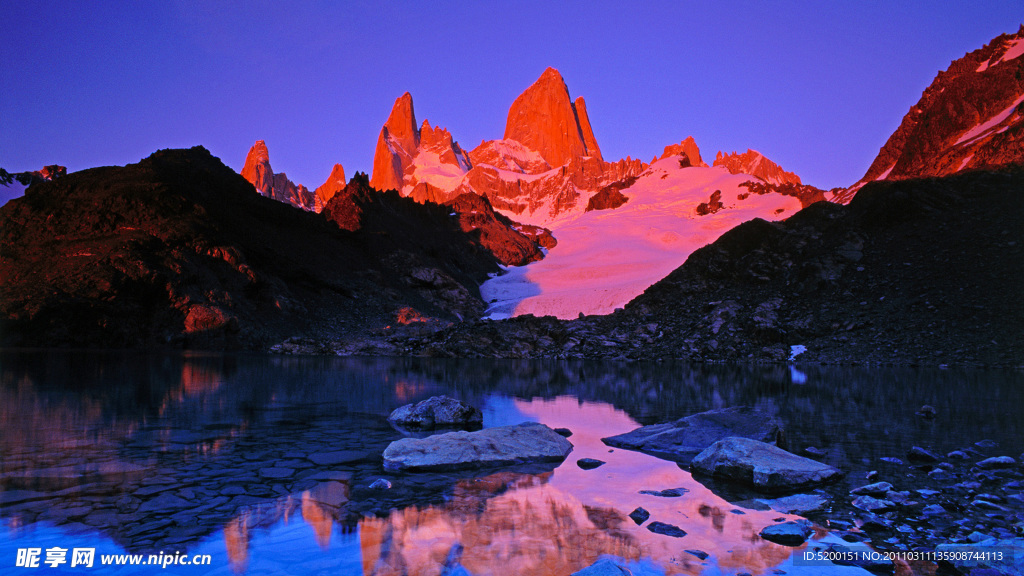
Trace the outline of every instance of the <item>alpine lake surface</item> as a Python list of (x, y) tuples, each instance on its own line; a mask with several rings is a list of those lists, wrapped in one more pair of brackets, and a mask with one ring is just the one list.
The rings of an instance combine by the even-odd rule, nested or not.
[[(1022, 514), (1020, 466), (989, 472), (972, 465), (987, 456), (1009, 455), (1019, 460), (1024, 444), (1024, 375), (1020, 371), (814, 366), (305, 357), (238, 354), (38, 351), (0, 351), (0, 529), (0, 573), (134, 574), (571, 575), (606, 557), (637, 574), (869, 574), (861, 567), (801, 561), (801, 554), (835, 543), (885, 550), (929, 549), (974, 533), (1013, 538)], [(838, 483), (804, 492), (824, 497), (822, 510), (804, 513), (816, 526), (807, 543), (791, 548), (758, 537), (764, 527), (801, 517), (771, 509), (763, 500), (779, 497), (692, 475), (674, 462), (602, 444), (601, 438), (711, 409), (750, 405), (775, 416), (784, 427), (789, 451), (820, 448), (822, 460), (846, 473)], [(571, 430), (572, 452), (563, 463), (446, 473), (388, 473), (380, 456), (389, 443), (404, 436), (385, 420), (396, 407), (443, 393), (482, 409), (485, 427), (533, 421)], [(866, 484), (871, 471), (901, 494), (896, 511), (872, 513), (851, 506), (850, 489)], [(210, 555), (211, 563), (200, 566), (100, 566), (100, 555)], [(95, 566), (45, 565), (48, 549), (95, 549)], [(940, 462), (926, 465), (908, 461), (907, 451), (916, 445), (940, 455)], [(20, 550), (40, 548), (40, 568), (17, 567)], [(897, 573), (934, 574), (934, 563), (898, 563)], [(646, 529), (654, 521), (677, 526), (686, 536), (659, 534)], [(921, 505), (945, 504), (946, 514), (924, 516)], [(640, 506), (651, 518), (640, 526), (628, 516)], [(977, 493), (990, 493), (993, 507), (971, 505)], [(587, 470), (576, 463), (583, 457), (606, 462)], [(935, 408), (934, 419), (916, 414), (924, 404)], [(954, 450), (964, 451), (964, 460), (945, 457)], [(673, 497), (640, 492), (669, 490)]]

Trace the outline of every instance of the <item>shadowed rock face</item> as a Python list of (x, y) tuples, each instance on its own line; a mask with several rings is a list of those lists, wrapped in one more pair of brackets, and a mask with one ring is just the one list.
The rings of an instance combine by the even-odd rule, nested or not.
[(884, 179), (888, 180), (947, 175), (973, 168), (994, 168), (1024, 161), (1024, 61), (1024, 26), (1014, 34), (1004, 34), (994, 39), (988, 44), (952, 62), (948, 69), (939, 73), (918, 102), (908, 112), (897, 129), (886, 142), (860, 182)]
[(472, 317), (484, 308), (476, 287), (496, 266), (493, 256), (455, 226), (446, 208), (417, 205), (403, 216), (401, 203), (363, 206), (362, 228), (346, 232), (321, 217), (254, 194), (252, 185), (200, 147), (189, 150), (163, 150), (133, 165), (86, 170), (29, 188), (25, 197), (9, 201), (0, 211), (0, 317), (5, 345), (129, 347), (147, 346), (232, 347), (266, 347), (291, 336), (363, 333), (391, 322), (397, 309), (408, 307), (439, 318)]

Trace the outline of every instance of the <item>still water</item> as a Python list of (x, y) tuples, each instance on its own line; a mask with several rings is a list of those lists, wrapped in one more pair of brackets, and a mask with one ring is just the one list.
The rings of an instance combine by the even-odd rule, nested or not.
[[(863, 472), (917, 444), (943, 453), (989, 438), (1012, 456), (1024, 451), (1024, 377), (1021, 373), (919, 369), (813, 368), (581, 362), (450, 360), (34, 351), (0, 353), (0, 573), (160, 574), (568, 575), (610, 555), (637, 574), (868, 574), (857, 568), (794, 565), (794, 549), (760, 540), (757, 532), (787, 515), (736, 504), (743, 497), (703, 485), (675, 464), (636, 452), (607, 448), (600, 438), (700, 411), (746, 404), (774, 414), (784, 425), (793, 452), (812, 445), (828, 452), (825, 461), (848, 472), (850, 485), (863, 484)], [(482, 408), (485, 427), (533, 421), (571, 429), (574, 450), (563, 464), (456, 474), (388, 474), (381, 468), (380, 453), (401, 435), (385, 422), (394, 407), (445, 393)], [(638, 506), (688, 534), (679, 539), (650, 532), (626, 516)], [(170, 558), (209, 559), (202, 566), (145, 566), (152, 554), (156, 563)], [(92, 567), (70, 565), (75, 548), (96, 551)], [(39, 548), (39, 569), (17, 567), (29, 548)], [(913, 414), (923, 403), (935, 406), (940, 417), (928, 421)], [(586, 456), (607, 462), (600, 468), (584, 471), (575, 463)], [(48, 550), (67, 549), (66, 562), (46, 565)], [(639, 493), (669, 488), (685, 489), (677, 499)], [(819, 527), (811, 542), (835, 538)], [(134, 553), (143, 565), (117, 566)], [(389, 480), (391, 489), (370, 488), (379, 479)]]

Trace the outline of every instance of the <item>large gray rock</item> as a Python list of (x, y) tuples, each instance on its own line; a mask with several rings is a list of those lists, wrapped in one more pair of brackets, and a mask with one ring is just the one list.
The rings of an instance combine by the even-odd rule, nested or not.
[(837, 480), (841, 475), (840, 471), (822, 463), (787, 452), (775, 446), (747, 438), (730, 437), (714, 443), (694, 458), (691, 463), (691, 471), (742, 483), (764, 492), (782, 492), (795, 491)]
[(482, 427), (482, 412), (478, 409), (453, 398), (443, 395), (429, 398), (413, 404), (405, 405), (393, 411), (387, 420), (398, 427), (419, 430), (431, 430), (437, 428), (453, 427), (475, 429)]
[(750, 407), (742, 406), (704, 412), (685, 417), (673, 422), (645, 426), (627, 433), (601, 439), (609, 446), (639, 451), (687, 465), (698, 454), (712, 444), (727, 437), (743, 437), (768, 443), (783, 444), (783, 432), (778, 422), (769, 415)]
[(534, 462), (562, 462), (574, 447), (570, 442), (547, 426), (537, 423), (525, 423), (515, 426), (496, 427), (473, 432), (460, 431), (438, 434), (424, 438), (405, 438), (391, 443), (385, 450), (383, 455), (384, 469), (391, 470), (426, 471), (430, 470), (445, 471)]

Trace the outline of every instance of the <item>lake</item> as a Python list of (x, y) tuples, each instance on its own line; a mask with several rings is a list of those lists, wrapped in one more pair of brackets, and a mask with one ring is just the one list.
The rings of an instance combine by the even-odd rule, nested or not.
[[(568, 575), (609, 556), (638, 574), (868, 574), (858, 567), (806, 566), (796, 558), (810, 543), (839, 542), (838, 534), (857, 530), (863, 518), (841, 498), (873, 469), (901, 490), (941, 486), (942, 480), (924, 469), (888, 461), (919, 445), (940, 454), (963, 448), (1018, 458), (1024, 448), (1024, 374), (1012, 371), (579, 362), (300, 357), (188, 353), (0, 351), (0, 481), (0, 572), (25, 573), (31, 549), (38, 549), (39, 570), (55, 573), (470, 575)], [(794, 549), (759, 539), (762, 527), (796, 517), (750, 503), (755, 496), (730, 486), (695, 478), (672, 462), (604, 445), (600, 438), (697, 412), (746, 404), (773, 414), (783, 423), (791, 452), (814, 446), (825, 452), (824, 461), (848, 473), (840, 483), (820, 492), (836, 501), (821, 518), (809, 544)], [(390, 442), (403, 437), (385, 421), (394, 408), (443, 393), (482, 408), (485, 427), (532, 421), (572, 430), (573, 451), (564, 463), (455, 474), (394, 474), (383, 471), (380, 455)], [(687, 533), (682, 539), (654, 533), (627, 517), (638, 506)], [(912, 547), (937, 527), (912, 524), (892, 530), (891, 548)], [(947, 530), (991, 529), (983, 513), (964, 512)], [(999, 486), (1019, 518), (1020, 488)], [(607, 463), (585, 471), (575, 461), (588, 456)], [(681, 497), (667, 498), (639, 492), (679, 488)], [(935, 407), (937, 418), (927, 419), (914, 414), (923, 404)], [(89, 549), (94, 551), (92, 569), (83, 563)], [(209, 563), (182, 566), (181, 559)]]

